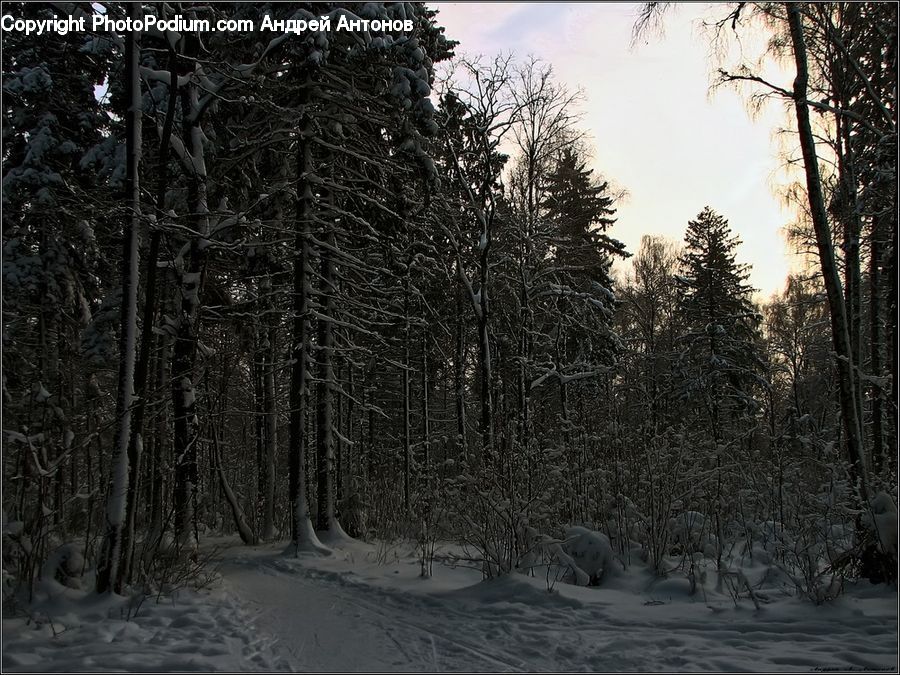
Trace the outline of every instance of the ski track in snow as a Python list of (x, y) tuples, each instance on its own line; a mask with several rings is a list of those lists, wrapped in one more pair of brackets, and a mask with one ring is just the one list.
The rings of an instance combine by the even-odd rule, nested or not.
[[(645, 606), (645, 597), (613, 591), (607, 601), (603, 589), (564, 588), (565, 593), (547, 594), (545, 581), (516, 575), (457, 590), (428, 590), (429, 579), (414, 591), (390, 588), (377, 576), (321, 568), (334, 563), (327, 558), (294, 560), (278, 556), (243, 557), (239, 552), (222, 569), (235, 594), (257, 608), (257, 626), (276, 637), (281, 656), (293, 670), (344, 671), (634, 671), (638, 670), (745, 671), (832, 669), (897, 669), (897, 616), (887, 603), (868, 613), (843, 606), (817, 608), (804, 601), (788, 600), (786, 609), (771, 605), (756, 613), (752, 607), (708, 607), (702, 602)], [(591, 594), (584, 603), (575, 595)]]
[(770, 592), (771, 600), (758, 611), (744, 598), (735, 606), (730, 597), (706, 586), (706, 600), (689, 596), (686, 578), (655, 579), (638, 566), (594, 589), (559, 584), (548, 594), (546, 579), (515, 574), (481, 582), (481, 572), (434, 563), (434, 578), (421, 580), (416, 556), (382, 549), (356, 541), (337, 546), (332, 556), (285, 557), (282, 545), (255, 547), (232, 546), (221, 553), (222, 582), (209, 591), (180, 593), (159, 603), (148, 598), (130, 621), (123, 620), (125, 599), (64, 591), (37, 609), (54, 618), (55, 637), (47, 624), (35, 629), (20, 618), (3, 620), (3, 672), (127, 671), (338, 672), (728, 671), (897, 670), (897, 593), (861, 584), (835, 602), (818, 607), (804, 600)]

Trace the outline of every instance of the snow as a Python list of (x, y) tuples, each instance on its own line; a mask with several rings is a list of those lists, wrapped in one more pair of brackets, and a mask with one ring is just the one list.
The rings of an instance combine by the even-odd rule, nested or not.
[(605, 572), (614, 568), (614, 557), (609, 538), (603, 533), (595, 532), (583, 527), (578, 526), (567, 529), (565, 547), (579, 568), (585, 572), (593, 583), (598, 583), (603, 577)]
[(68, 543), (59, 547), (52, 552), (42, 566), (41, 577), (44, 584), (58, 592), (62, 590), (63, 586), (78, 588), (81, 582), (80, 575), (85, 563), (81, 544)]
[[(697, 593), (683, 574), (658, 579), (639, 563), (604, 579), (599, 588), (574, 586), (543, 577), (514, 573), (483, 581), (478, 568), (450, 564), (459, 547), (439, 545), (431, 578), (423, 579), (414, 543), (366, 543), (349, 539), (334, 544), (333, 555), (304, 554), (284, 556), (285, 542), (251, 548), (223, 539), (218, 581), (204, 591), (182, 590), (158, 603), (149, 597), (128, 622), (128, 599), (96, 596), (60, 586), (36, 604), (32, 615), (45, 618), (40, 627), (26, 626), (23, 618), (4, 618), (3, 671), (124, 670), (407, 672), (472, 671), (756, 671), (894, 669), (897, 662), (897, 593), (868, 583), (847, 587), (843, 596), (822, 606), (770, 589), (757, 592), (761, 610), (743, 596), (736, 601), (700, 578)], [(747, 576), (755, 585), (763, 567), (748, 568)]]
[(38, 382), (33, 385), (34, 399), (36, 402), (41, 403), (45, 402), (52, 396), (44, 386), (42, 382)]
[(195, 394), (192, 381), (189, 377), (182, 377), (179, 381), (179, 390), (182, 398), (181, 405), (186, 409), (192, 408), (195, 404)]
[(254, 636), (252, 620), (234, 597), (219, 589), (203, 592), (182, 589), (173, 600), (157, 603), (150, 597), (141, 605), (119, 596), (97, 596), (92, 593), (63, 588), (41, 599), (32, 610), (34, 619), (27, 625), (24, 619), (3, 617), (3, 672), (142, 671), (194, 671), (198, 672), (284, 669), (284, 665), (270, 659), (269, 638)]
[(332, 550), (323, 544), (313, 528), (310, 518), (304, 513), (299, 519), (299, 533), (296, 542), (291, 542), (284, 550), (285, 554), (291, 556), (303, 553), (316, 553), (322, 555), (332, 555)]
[(896, 557), (897, 553), (898, 527), (897, 508), (891, 496), (885, 492), (879, 492), (871, 499), (871, 511), (870, 522), (873, 521), (874, 529), (877, 533), (879, 544), (882, 550)]

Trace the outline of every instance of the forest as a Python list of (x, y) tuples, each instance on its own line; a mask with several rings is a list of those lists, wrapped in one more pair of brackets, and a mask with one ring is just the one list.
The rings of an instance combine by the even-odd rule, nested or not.
[[(837, 600), (860, 582), (897, 594), (897, 7), (896, 3), (720, 3), (718, 32), (731, 40), (750, 30), (766, 32), (769, 52), (796, 75), (790, 89), (768, 82), (755, 62), (717, 71), (717, 82), (781, 101), (794, 150), (793, 218), (785, 243), (806, 261), (773, 297), (762, 298), (751, 285), (739, 238), (711, 194), (702, 195), (680, 241), (649, 234), (631, 251), (618, 238), (617, 206), (625, 190), (595, 162), (590, 136), (616, 132), (582, 127), (581, 95), (542, 60), (520, 54), (473, 56), (441, 26), (440, 5), (381, 3), (4, 2), (3, 14), (32, 19), (90, 16), (261, 20), (331, 18), (330, 30), (217, 32), (139, 31), (2, 36), (3, 613), (26, 610), (48, 584), (102, 594), (152, 596), (206, 575), (216, 558), (208, 544), (229, 537), (248, 548), (273, 544), (284, 558), (327, 556), (344, 541), (409, 541), (423, 578), (446, 559), (440, 545), (454, 543), (453, 563), (473, 565), (487, 579), (558, 566), (561, 580), (604, 588), (604, 569), (638, 567), (657, 579), (682, 574), (694, 590), (709, 581), (759, 605), (765, 595), (739, 571), (738, 560), (764, 561), (791, 595), (814, 607)], [(666, 20), (669, 2), (635, 5), (637, 35)], [(413, 25), (413, 30), (336, 30), (340, 17), (386, 26)]]

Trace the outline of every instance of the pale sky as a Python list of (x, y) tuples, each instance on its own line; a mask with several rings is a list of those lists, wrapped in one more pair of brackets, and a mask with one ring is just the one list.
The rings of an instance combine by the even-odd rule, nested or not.
[[(678, 5), (665, 16), (664, 35), (651, 35), (642, 44), (631, 48), (632, 29), (639, 5), (635, 3), (436, 3), (438, 24), (445, 27), (447, 37), (460, 41), (456, 54), (491, 56), (512, 51), (521, 57), (532, 54), (552, 64), (558, 80), (585, 93), (583, 126), (593, 138), (594, 169), (628, 191), (628, 200), (618, 205), (618, 220), (609, 233), (626, 243), (629, 251), (636, 252), (643, 234), (659, 234), (681, 242), (687, 225), (707, 204), (725, 217), (743, 242), (737, 260), (753, 265), (750, 281), (764, 299), (782, 288), (788, 272), (800, 259), (789, 252), (781, 230), (792, 218), (790, 211), (782, 207), (774, 188), (788, 179), (781, 169), (775, 130), (786, 123), (783, 106), (772, 102), (752, 120), (740, 93), (726, 88), (710, 93), (710, 43), (700, 24), (702, 17), (722, 17), (724, 8), (699, 4)], [(788, 87), (792, 76), (773, 65), (765, 74)]]

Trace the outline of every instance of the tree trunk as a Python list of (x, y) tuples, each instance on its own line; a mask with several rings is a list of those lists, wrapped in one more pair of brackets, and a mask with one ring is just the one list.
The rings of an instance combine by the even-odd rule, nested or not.
[[(853, 370), (855, 401), (857, 416), (861, 429), (861, 440), (865, 440), (863, 425), (864, 413), (862, 398), (863, 393), (859, 373), (862, 362), (861, 354), (862, 290), (860, 264), (860, 242), (862, 226), (860, 219), (856, 187), (855, 164), (850, 135), (850, 121), (837, 116), (838, 150), (837, 156), (840, 178), (840, 213), (843, 220), (843, 238), (845, 293), (845, 302), (852, 362), (855, 366)], [(848, 105), (839, 97), (837, 105)]]
[(466, 457), (467, 445), (465, 398), (465, 322), (463, 316), (463, 292), (462, 283), (457, 278), (456, 307), (456, 345), (454, 371), (456, 422), (459, 451), (462, 456)]
[[(121, 593), (124, 581), (120, 573), (122, 550), (122, 533), (125, 522), (129, 474), (128, 446), (131, 433), (131, 421), (135, 376), (135, 344), (137, 328), (137, 300), (139, 265), (140, 191), (139, 168), (141, 146), (141, 95), (139, 75), (140, 50), (137, 32), (132, 31), (127, 37), (125, 47), (125, 87), (129, 94), (129, 108), (126, 118), (126, 172), (125, 189), (130, 213), (123, 231), (122, 290), (120, 348), (117, 400), (117, 421), (106, 513), (106, 533), (97, 573), (96, 589), (99, 593), (110, 592)], [(141, 5), (129, 5), (129, 15), (134, 21), (141, 17)]]
[(430, 440), (431, 436), (430, 415), (430, 390), (431, 382), (429, 377), (428, 344), (428, 329), (427, 326), (422, 329), (422, 467), (427, 480), (430, 474)]
[(807, 99), (808, 67), (803, 27), (802, 8), (798, 3), (785, 3), (797, 70), (794, 86), (795, 109), (806, 177), (807, 192), (830, 313), (833, 345), (836, 351), (843, 425), (847, 439), (848, 456), (861, 499), (864, 503), (868, 501), (868, 479), (860, 420), (857, 414), (854, 386), (853, 361), (847, 312), (835, 261), (831, 235), (820, 178), (814, 137), (811, 126)]
[[(569, 464), (570, 468), (574, 468), (575, 460), (572, 449), (568, 405), (567, 386), (565, 381), (560, 375), (559, 380), (560, 422), (563, 433), (563, 439), (566, 461)], [(569, 522), (575, 524), (576, 518), (577, 489), (570, 490), (569, 499)], [(573, 485), (577, 485), (579, 478), (577, 468), (571, 476), (573, 480)]]
[[(894, 322), (894, 330), (890, 331), (891, 339), (889, 352), (890, 358), (888, 373), (890, 380), (890, 388), (887, 419), (890, 426), (886, 437), (888, 444), (887, 456), (896, 458), (897, 454), (898, 420), (898, 413), (900, 409), (898, 405), (898, 379), (900, 379), (900, 368), (898, 368), (898, 352), (900, 352), (900, 340), (898, 340), (898, 331)], [(900, 270), (898, 270), (898, 238), (896, 216), (896, 207), (890, 211), (891, 237), (890, 254), (887, 264), (886, 275), (890, 282), (886, 316), (896, 318), (898, 313), (898, 283), (900, 283)]]
[[(138, 481), (143, 443), (143, 424), (147, 403), (147, 384), (150, 361), (150, 349), (155, 339), (153, 331), (157, 296), (157, 265), (162, 231), (157, 223), (151, 223), (150, 240), (144, 275), (145, 282), (140, 349), (135, 368), (135, 403), (128, 449), (130, 472), (127, 506), (128, 524), (123, 537), (123, 574), (126, 581), (131, 579), (134, 544), (134, 522), (139, 485)], [(170, 141), (174, 122), (178, 88), (170, 85), (167, 110), (161, 135), (157, 165), (157, 182), (155, 200), (155, 216), (164, 212), (166, 194), (168, 187), (168, 166), (170, 150)], [(177, 53), (171, 49), (169, 56), (171, 82), (177, 82)]]
[(349, 533), (353, 537), (362, 535), (360, 524), (360, 506), (358, 472), (356, 466), (358, 459), (358, 452), (355, 448), (359, 444), (354, 439), (356, 428), (354, 412), (355, 380), (353, 363), (348, 359), (347, 366), (348, 397), (346, 403), (346, 419), (345, 434), (350, 443), (345, 443), (344, 466), (343, 470), (345, 491), (343, 502), (346, 506), (341, 516), (345, 523), (353, 526)]
[(334, 296), (336, 287), (335, 267), (332, 250), (335, 245), (335, 236), (333, 226), (328, 223), (325, 235), (326, 242), (320, 253), (320, 260), (322, 284), (320, 294), (323, 317), (318, 320), (318, 380), (316, 385), (317, 403), (316, 409), (317, 451), (317, 530), (325, 531), (330, 530), (334, 519), (333, 469), (334, 457), (333, 413), (334, 371), (334, 332), (332, 320), (335, 310)]
[[(200, 297), (205, 254), (198, 236), (192, 236), (186, 258), (181, 261), (182, 267), (180, 288), (181, 298), (172, 358), (172, 394), (174, 418), (173, 450), (175, 457), (175, 528), (176, 542), (180, 545), (195, 545), (192, 531), (196, 521), (195, 501), (199, 475), (197, 465), (199, 426), (196, 410), (195, 389), (193, 381), (197, 347), (197, 333), (200, 310)], [(197, 85), (192, 83), (182, 95), (182, 118), (185, 122), (184, 135), (184, 146), (190, 153), (192, 169), (188, 175), (187, 201), (192, 211), (190, 222), (191, 229), (205, 237), (208, 233), (207, 187), (202, 134), (197, 116), (192, 113), (199, 108), (199, 95)]]
[[(198, 428), (196, 412), (195, 390), (193, 381), (196, 341), (193, 325), (194, 317), (191, 298), (199, 292), (200, 272), (184, 272), (181, 286), (182, 296), (181, 316), (173, 348), (172, 373), (173, 425), (173, 450), (175, 458), (175, 487), (174, 496), (176, 541), (181, 545), (188, 543), (195, 517), (194, 508), (194, 497), (198, 480), (197, 461)], [(198, 257), (192, 253), (191, 259)], [(192, 263), (191, 270), (196, 269)]]
[(403, 501), (405, 513), (409, 516), (410, 510), (410, 481), (412, 453), (411, 444), (410, 399), (410, 340), (409, 299), (410, 288), (409, 279), (409, 268), (408, 266), (404, 284), (404, 321), (402, 387), (403, 408), (402, 412), (403, 432)]
[[(883, 377), (882, 348), (882, 331), (881, 326), (883, 310), (881, 306), (881, 277), (880, 273), (881, 257), (881, 224), (882, 216), (878, 215), (873, 219), (870, 248), (869, 275), (870, 356), (870, 372), (872, 376), (879, 378)], [(878, 475), (883, 467), (887, 458), (885, 454), (883, 427), (883, 406), (884, 388), (880, 384), (871, 386), (872, 455), (873, 469)]]
[[(275, 363), (277, 358), (276, 343), (275, 344), (277, 330), (274, 318), (269, 317), (265, 353), (266, 357), (263, 366), (263, 394), (266, 426), (265, 437), (265, 505), (263, 531), (263, 540), (270, 541), (275, 537), (275, 527), (274, 523), (275, 507), (276, 458), (277, 450), (277, 408), (275, 384)], [(271, 287), (271, 282), (267, 279), (263, 286), (265, 294), (269, 294)], [(267, 307), (271, 304), (271, 300), (267, 300)]]
[(489, 265), (488, 252), (490, 248), (489, 224), (484, 224), (488, 243), (481, 252), (479, 273), (480, 281), (478, 302), (480, 310), (477, 317), (479, 344), (480, 386), (481, 413), (480, 428), (485, 458), (489, 461), (493, 460), (494, 448), (493, 407), (492, 388), (493, 370), (492, 366), (489, 327), (489, 312), (490, 306), (488, 300)]
[[(344, 408), (344, 396), (338, 391), (335, 402), (335, 424), (336, 434), (335, 442), (335, 455), (333, 485), (334, 498), (336, 505), (336, 512), (339, 516), (343, 514), (342, 508), (344, 496), (344, 480), (346, 443), (345, 445), (346, 432)], [(339, 362), (335, 367), (337, 380), (340, 380), (343, 368), (343, 362)]]
[[(253, 357), (251, 371), (253, 383), (254, 419), (254, 434), (256, 457), (255, 467), (256, 471), (253, 502), (253, 518), (257, 532), (263, 531), (262, 521), (264, 508), (264, 496), (266, 492), (266, 422), (263, 377), (264, 363), (266, 359), (265, 351), (263, 347), (263, 328), (262, 324), (256, 324), (253, 333)], [(257, 287), (262, 295), (261, 284)]]
[(215, 467), (222, 490), (226, 500), (229, 505), (235, 524), (242, 542), (247, 545), (256, 545), (258, 541), (227, 479), (222, 464), (218, 435), (215, 425), (211, 425), (211, 431), (213, 440), (214, 458)]
[(289, 495), (292, 517), (292, 538), (295, 552), (303, 545), (321, 546), (311, 525), (306, 483), (307, 449), (306, 420), (310, 338), (309, 315), (310, 221), (312, 217), (314, 194), (307, 177), (313, 170), (312, 144), (313, 124), (308, 108), (310, 95), (311, 79), (308, 75), (300, 92), (300, 116), (297, 158), (297, 207), (294, 240), (295, 255), (293, 269), (292, 345), (290, 387), (289, 456)]

